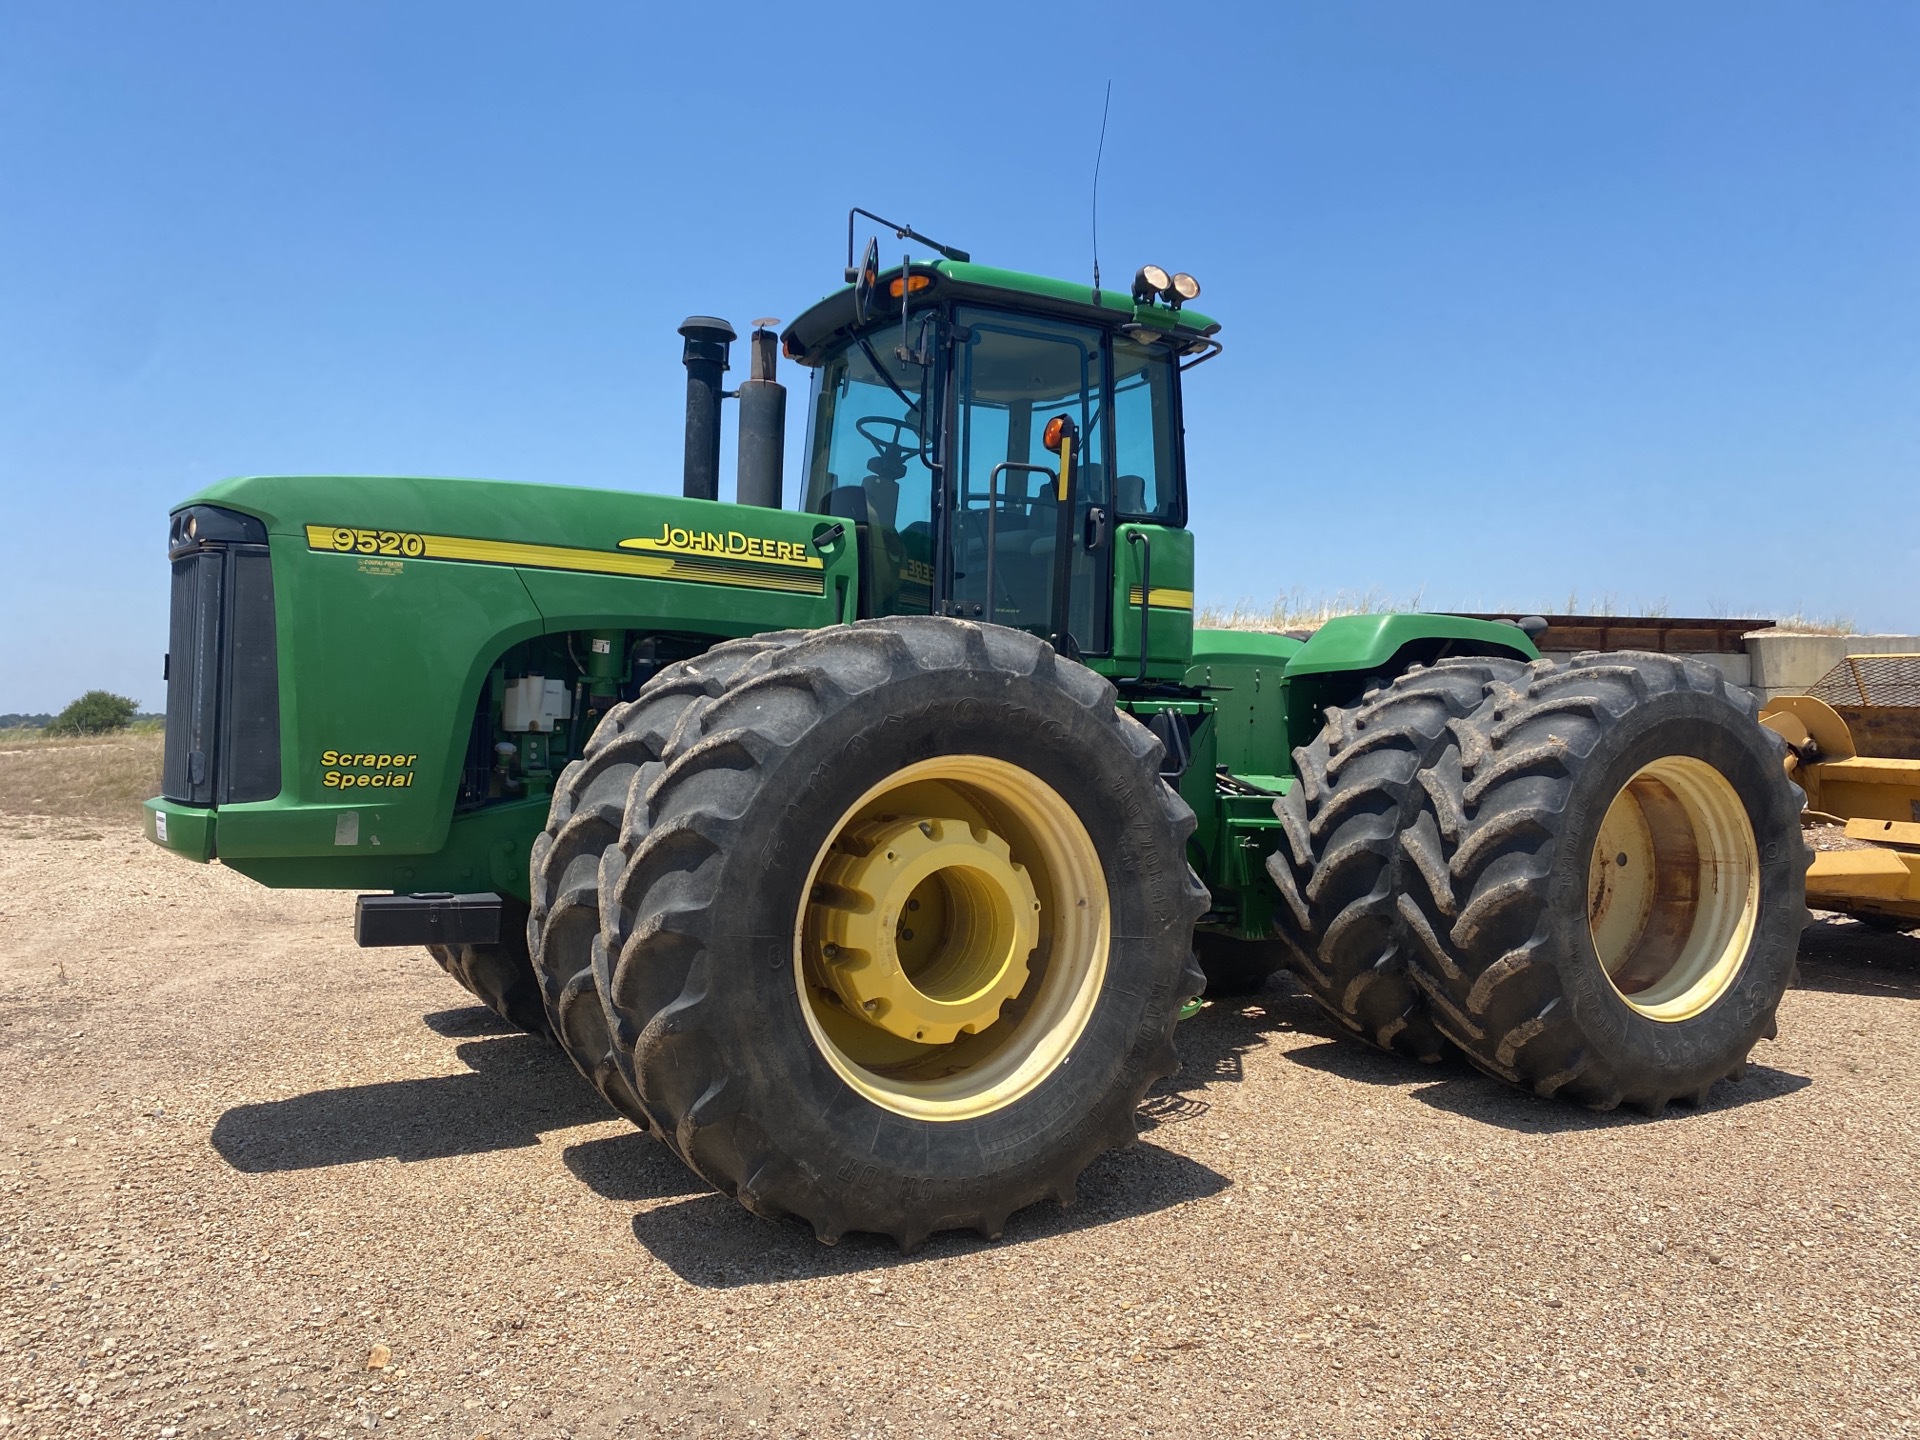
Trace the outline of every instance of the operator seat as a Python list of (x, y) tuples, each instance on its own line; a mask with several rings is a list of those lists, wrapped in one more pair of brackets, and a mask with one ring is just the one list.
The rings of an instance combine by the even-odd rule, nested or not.
[[(909, 551), (896, 527), (900, 489), (899, 481), (870, 473), (859, 485), (836, 485), (824, 496), (823, 512), (866, 529), (862, 550), (864, 575), (863, 586), (873, 613), (877, 615), (901, 613), (902, 574)], [(931, 551), (930, 538), (922, 548)], [(922, 608), (917, 600), (913, 607), (917, 611)]]

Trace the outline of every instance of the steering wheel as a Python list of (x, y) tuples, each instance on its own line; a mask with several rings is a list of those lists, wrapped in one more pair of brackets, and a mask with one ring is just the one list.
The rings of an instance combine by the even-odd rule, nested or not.
[[(875, 415), (862, 417), (856, 421), (855, 431), (875, 448), (876, 454), (867, 464), (868, 474), (878, 479), (898, 481), (906, 475), (909, 460), (920, 455), (921, 443), (918, 431), (907, 419)], [(890, 437), (875, 432), (882, 429), (891, 430)], [(906, 444), (902, 437), (912, 435), (912, 444)]]

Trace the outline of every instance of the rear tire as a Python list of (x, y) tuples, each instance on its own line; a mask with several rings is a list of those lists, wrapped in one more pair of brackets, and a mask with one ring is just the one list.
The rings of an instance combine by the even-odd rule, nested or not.
[(503, 1020), (531, 1035), (551, 1041), (553, 1036), (529, 958), (527, 939), (527, 906), (510, 898), (502, 901), (499, 943), (486, 944), (430, 945), (426, 947), (441, 968)]
[[(937, 618), (900, 618), (736, 642), (665, 670), (635, 705), (656, 697), (672, 718), (657, 780), (632, 790), (618, 846), (606, 852), (601, 877), (603, 987), (623, 1067), (659, 1134), (697, 1173), (759, 1215), (801, 1217), (827, 1242), (853, 1229), (887, 1234), (910, 1251), (935, 1231), (962, 1227), (997, 1236), (1012, 1212), (1044, 1198), (1070, 1201), (1079, 1172), (1099, 1152), (1135, 1139), (1135, 1110), (1147, 1086), (1176, 1068), (1171, 1036), (1182, 1004), (1203, 986), (1190, 960), (1192, 926), (1207, 898), (1183, 857), (1194, 816), (1158, 776), (1159, 743), (1115, 706), (1110, 684), (1022, 632)], [(946, 865), (903, 891), (919, 864)]]
[(1448, 744), (1423, 773), (1423, 806), (1400, 840), (1415, 882), (1398, 899), (1413, 977), (1430, 999), (1434, 1024), (1479, 1067), (1514, 1084), (1606, 1111), (1624, 1103), (1655, 1114), (1675, 1098), (1701, 1104), (1715, 1081), (1740, 1074), (1753, 1044), (1776, 1033), (1775, 1009), (1792, 977), (1805, 907), (1806, 848), (1800, 830), (1801, 791), (1785, 775), (1783, 741), (1757, 724), (1754, 704), (1706, 665), (1661, 654), (1585, 654), (1566, 664), (1537, 662), (1509, 681), (1496, 682), (1477, 711), (1449, 727)]
[(1378, 1047), (1432, 1064), (1448, 1053), (1448, 1043), (1429, 1015), (1425, 997), (1407, 969), (1404, 931), (1395, 902), (1410, 880), (1397, 837), (1424, 800), (1419, 775), (1450, 741), (1449, 725), (1479, 707), (1492, 681), (1525, 673), (1522, 662), (1463, 658), (1409, 671), (1350, 706), (1327, 708), (1327, 724), (1311, 743), (1294, 751), (1296, 782), (1275, 806), (1286, 840), (1266, 865), (1284, 903), (1276, 909), (1275, 928), (1304, 991), (1345, 1030)]

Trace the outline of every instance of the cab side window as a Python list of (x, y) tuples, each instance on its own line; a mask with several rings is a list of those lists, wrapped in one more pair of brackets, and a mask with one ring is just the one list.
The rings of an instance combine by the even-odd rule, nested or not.
[(1172, 398), (1172, 361), (1164, 346), (1145, 347), (1116, 336), (1113, 345), (1115, 455), (1113, 501), (1119, 519), (1178, 526), (1183, 523), (1173, 452), (1175, 425)]

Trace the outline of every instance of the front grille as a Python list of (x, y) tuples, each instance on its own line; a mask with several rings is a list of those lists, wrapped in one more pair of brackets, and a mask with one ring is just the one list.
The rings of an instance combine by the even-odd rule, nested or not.
[[(166, 798), (193, 806), (270, 799), (280, 792), (281, 777), (275, 612), (270, 560), (264, 529), (256, 519), (197, 506), (174, 517), (166, 734), (161, 789)], [(183, 516), (196, 522), (189, 532)]]
[(187, 804), (208, 805), (214, 802), (213, 758), (216, 752), (220, 622), (224, 609), (225, 552), (208, 549), (173, 561), (171, 622), (167, 669), (168, 680), (162, 788), (164, 797)]
[(277, 656), (271, 564), (267, 549), (247, 547), (229, 551), (229, 588), (231, 593), (221, 747), (221, 801), (269, 800), (279, 793), (281, 783)]

